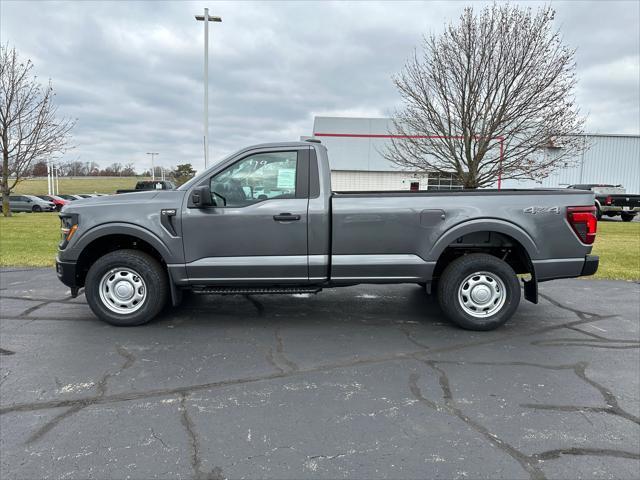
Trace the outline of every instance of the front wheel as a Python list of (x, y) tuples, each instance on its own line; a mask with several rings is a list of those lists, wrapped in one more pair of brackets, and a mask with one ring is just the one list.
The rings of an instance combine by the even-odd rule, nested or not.
[(32, 211), (35, 213), (37, 213), (42, 211), (42, 208), (38, 205), (36, 205), (32, 207)]
[(623, 212), (622, 214), (621, 212), (621, 217), (622, 221), (626, 222), (630, 222), (634, 219), (635, 215), (636, 214)]
[(519, 282), (516, 274), (510, 265), (496, 257), (487, 254), (477, 253), (459, 257), (448, 265), (441, 276), (438, 287), (438, 299), (441, 307), (449, 319), (461, 327), (470, 330), (485, 331), (494, 329), (506, 323), (514, 313), (519, 304), (521, 295)]
[(109, 253), (98, 259), (90, 268), (85, 281), (85, 292), (88, 303), (93, 312), (102, 320), (115, 326), (132, 326), (144, 324), (153, 319), (162, 309), (168, 297), (168, 281), (166, 273), (158, 261), (146, 253), (136, 250), (118, 250)]

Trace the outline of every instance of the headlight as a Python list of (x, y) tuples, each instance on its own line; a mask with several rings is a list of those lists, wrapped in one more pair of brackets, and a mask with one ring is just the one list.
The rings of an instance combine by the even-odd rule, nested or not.
[(61, 226), (61, 241), (59, 245), (59, 249), (64, 249), (72, 238), (77, 230), (79, 223), (79, 218), (78, 214), (66, 213), (60, 214)]

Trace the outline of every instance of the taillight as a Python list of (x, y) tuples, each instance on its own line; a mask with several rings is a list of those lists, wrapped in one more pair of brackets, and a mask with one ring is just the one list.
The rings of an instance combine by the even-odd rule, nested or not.
[(607, 205), (611, 205), (612, 203), (612, 198), (611, 196), (607, 196), (605, 200), (605, 204)]
[(578, 237), (584, 244), (592, 244), (595, 240), (597, 228), (596, 210), (596, 206), (579, 206), (577, 207), (567, 207), (567, 220)]

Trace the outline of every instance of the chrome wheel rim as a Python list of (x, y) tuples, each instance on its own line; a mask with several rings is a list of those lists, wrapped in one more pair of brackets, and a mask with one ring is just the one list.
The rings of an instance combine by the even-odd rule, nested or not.
[(146, 285), (142, 277), (137, 272), (128, 268), (121, 267), (112, 269), (103, 275), (99, 287), (99, 292), (101, 300), (105, 307), (114, 313), (123, 314), (130, 314), (141, 308), (145, 301), (147, 296), (147, 290)]
[(476, 272), (466, 277), (461, 283), (458, 292), (458, 301), (463, 310), (468, 314), (476, 318), (486, 318), (492, 316), (502, 309), (506, 301), (506, 291), (504, 283), (498, 276), (492, 273), (483, 271)]

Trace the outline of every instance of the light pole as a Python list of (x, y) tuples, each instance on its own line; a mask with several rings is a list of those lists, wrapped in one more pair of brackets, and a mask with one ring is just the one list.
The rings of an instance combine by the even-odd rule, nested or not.
[(151, 155), (152, 175), (152, 179), (154, 182), (155, 178), (155, 173), (154, 160), (156, 155), (160, 155), (159, 154), (158, 152), (148, 152), (145, 154), (150, 155)]
[(209, 147), (208, 142), (208, 73), (208, 46), (209, 42), (208, 39), (209, 33), (208, 24), (210, 21), (215, 22), (222, 22), (222, 18), (218, 16), (209, 16), (208, 12), (208, 8), (204, 8), (204, 15), (195, 15), (196, 20), (204, 22), (204, 156), (205, 170), (208, 166)]
[(48, 191), (48, 195), (51, 195), (52, 193), (52, 187), (51, 170), (51, 166), (50, 161), (51, 160), (47, 159), (47, 181)]

